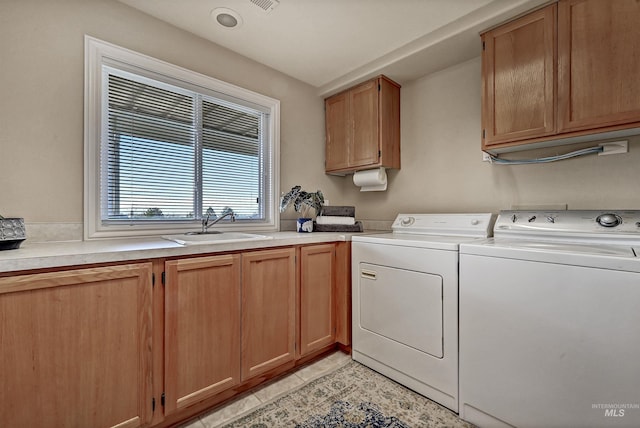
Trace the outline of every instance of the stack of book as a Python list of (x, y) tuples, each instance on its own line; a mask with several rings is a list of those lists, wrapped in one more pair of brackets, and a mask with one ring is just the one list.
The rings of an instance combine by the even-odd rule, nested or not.
[(321, 232), (363, 232), (363, 227), (361, 222), (355, 220), (355, 206), (323, 206), (320, 214), (316, 218), (314, 230)]

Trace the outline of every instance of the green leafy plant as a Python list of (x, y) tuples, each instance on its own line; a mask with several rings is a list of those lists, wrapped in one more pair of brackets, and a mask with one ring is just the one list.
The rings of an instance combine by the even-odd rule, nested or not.
[(315, 192), (307, 192), (302, 190), (301, 186), (298, 185), (293, 187), (290, 191), (282, 195), (280, 202), (280, 212), (284, 212), (291, 204), (293, 204), (295, 211), (301, 213), (301, 218), (309, 218), (312, 209), (314, 210), (316, 215), (320, 213), (324, 201), (324, 197), (320, 189)]

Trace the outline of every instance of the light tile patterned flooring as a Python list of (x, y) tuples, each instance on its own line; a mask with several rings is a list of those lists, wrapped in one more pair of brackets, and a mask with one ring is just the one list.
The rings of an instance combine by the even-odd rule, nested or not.
[(250, 394), (232, 402), (208, 414), (203, 415), (187, 424), (181, 428), (211, 428), (218, 427), (242, 415), (249, 413), (254, 409), (265, 403), (285, 394), (346, 364), (351, 360), (350, 355), (337, 351), (310, 365), (304, 366), (286, 377), (266, 385)]

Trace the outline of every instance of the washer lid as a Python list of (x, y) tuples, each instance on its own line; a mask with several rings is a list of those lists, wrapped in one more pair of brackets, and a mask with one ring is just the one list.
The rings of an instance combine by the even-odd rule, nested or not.
[(490, 238), (469, 243), (465, 243), (460, 246), (460, 254), (465, 254), (518, 260), (581, 266), (599, 268), (640, 272), (640, 248), (635, 248), (629, 245), (621, 245), (599, 244), (591, 242), (561, 242), (541, 240), (532, 240), (501, 238)]
[(599, 245), (591, 243), (575, 243), (561, 242), (539, 241), (499, 239), (494, 239), (492, 244), (488, 244), (509, 249), (519, 249), (537, 251), (549, 251), (553, 252), (601, 255), (608, 256), (631, 257), (637, 257), (633, 248), (628, 246), (608, 245)]

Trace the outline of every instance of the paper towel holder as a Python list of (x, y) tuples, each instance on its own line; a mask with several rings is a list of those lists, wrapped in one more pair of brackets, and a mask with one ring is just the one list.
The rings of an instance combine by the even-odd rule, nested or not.
[(387, 187), (387, 176), (385, 167), (379, 167), (379, 168), (353, 172), (353, 181), (356, 186), (361, 187), (360, 192), (374, 191), (386, 191)]

